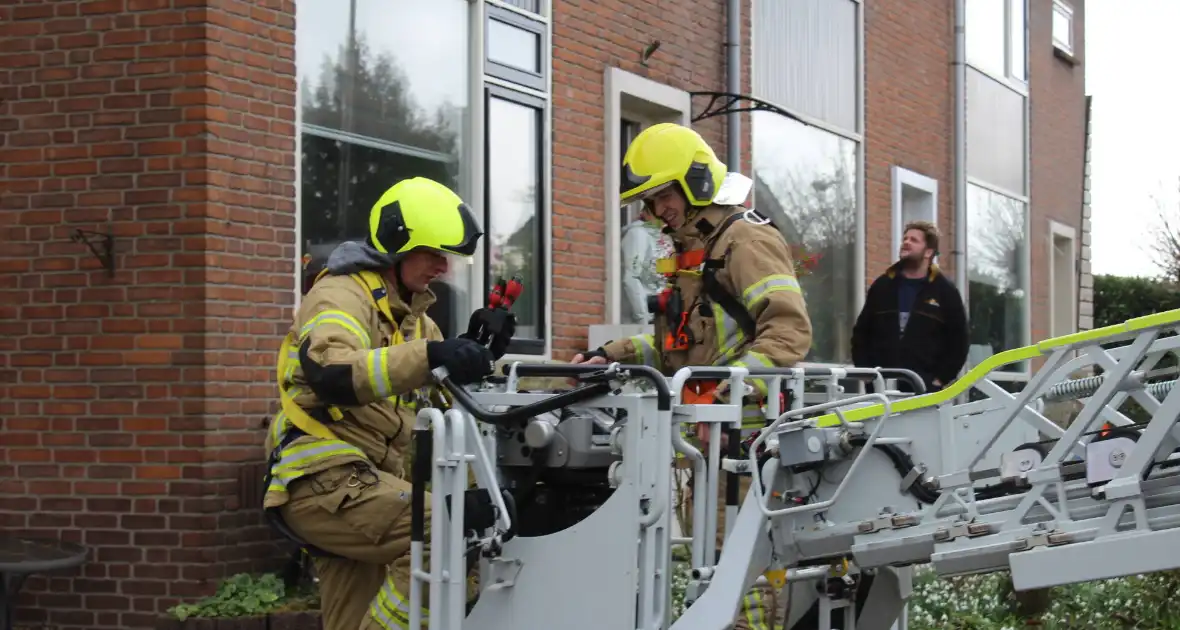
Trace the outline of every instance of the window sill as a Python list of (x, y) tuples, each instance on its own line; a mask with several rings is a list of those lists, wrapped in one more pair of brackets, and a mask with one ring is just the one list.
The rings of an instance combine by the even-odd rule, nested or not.
[(1071, 53), (1055, 45), (1054, 44), (1053, 53), (1055, 57), (1072, 67), (1078, 66), (1080, 63), (1078, 59)]
[(514, 355), (525, 356), (535, 358), (545, 355), (545, 341), (540, 339), (524, 339), (514, 338), (508, 346), (506, 355)]

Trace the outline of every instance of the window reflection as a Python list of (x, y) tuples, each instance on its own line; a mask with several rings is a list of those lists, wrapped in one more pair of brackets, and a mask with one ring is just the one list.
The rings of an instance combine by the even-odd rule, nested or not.
[(488, 41), (488, 59), (534, 73), (540, 72), (540, 34), (496, 19), (489, 19), (486, 36)]
[(301, 0), (298, 7), (297, 60), (302, 89), (304, 123), (452, 154), (466, 104), (467, 62), (467, 3), (461, 0), (443, 0), (427, 3), (410, 0), (356, 0), (332, 2)]
[(517, 318), (516, 338), (541, 339), (542, 321), (543, 259), (540, 250), (540, 226), (538, 222), (542, 191), (540, 187), (540, 122), (539, 109), (494, 96), (488, 99), (488, 143), (487, 150), (489, 210), (488, 246), (489, 266), (488, 287), (492, 287), (497, 279), (520, 275), (525, 285), (523, 292), (513, 308)]
[[(462, 0), (438, 0), (428, 3), (411, 0), (299, 0), (297, 4), (297, 72), (300, 78), (302, 115), (301, 194), (302, 252), (322, 260), (340, 241), (365, 238), (368, 212), (381, 193), (397, 182), (417, 175), (431, 178), (462, 192), (459, 156), (466, 105), (468, 3)], [(429, 312), (446, 334), (467, 323), (468, 267), (452, 268), (448, 278), (433, 287), (440, 300)]]
[(856, 315), (855, 307), (857, 287), (855, 270), (857, 222), (856, 186), (856, 146), (854, 142), (824, 131), (808, 127), (777, 114), (753, 113), (753, 124), (756, 208), (771, 218), (799, 258), (810, 256), (817, 260), (815, 266), (800, 278), (813, 328), (813, 345), (806, 361), (851, 363), (850, 338)]
[[(1025, 303), (1028, 298), (1025, 283), (1026, 247), (1025, 217), (1026, 205), (1021, 201), (969, 184), (967, 190), (968, 256), (970, 350), (969, 361), (974, 365), (996, 353), (1025, 345), (1026, 336)], [(1024, 371), (1024, 364), (1012, 364), (1001, 369), (1012, 371)]]

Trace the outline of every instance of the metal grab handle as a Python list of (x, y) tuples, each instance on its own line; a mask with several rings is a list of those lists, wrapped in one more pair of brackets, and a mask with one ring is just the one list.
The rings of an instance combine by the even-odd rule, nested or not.
[[(514, 374), (519, 377), (581, 377), (599, 372), (606, 373), (610, 371), (626, 375), (631, 378), (640, 378), (652, 384), (656, 389), (659, 410), (664, 411), (671, 409), (671, 393), (666, 379), (660, 372), (649, 366), (613, 363), (608, 365), (600, 364), (522, 364), (515, 362), (502, 366), (502, 372), (506, 375)], [(573, 392), (581, 391), (576, 388)]]
[(877, 370), (882, 376), (891, 377), (907, 380), (914, 386), (915, 394), (920, 395), (927, 393), (925, 383), (921, 377), (915, 372), (911, 370), (902, 368), (878, 368)]
[[(751, 489), (756, 493), (756, 501), (762, 513), (767, 516), (783, 516), (797, 513), (819, 511), (826, 509), (835, 503), (875, 442), (891, 412), (889, 399), (884, 394), (874, 393), (829, 402), (790, 411), (780, 416), (758, 435), (750, 447), (749, 452), (750, 471), (752, 478)], [(833, 494), (827, 501), (773, 510), (768, 507), (766, 494), (762, 490), (761, 473), (757, 459), (757, 450), (778, 427), (790, 418), (807, 413), (832, 409), (842, 425), (849, 426), (840, 407), (870, 400), (879, 400), (883, 407), (883, 412), (877, 424)]]
[(437, 367), (432, 372), (436, 381), (454, 397), (456, 403), (477, 419), (487, 424), (508, 425), (523, 422), (532, 417), (580, 403), (611, 392), (610, 383), (598, 382), (550, 397), (532, 404), (514, 408), (504, 412), (491, 412), (483, 407), (464, 389), (452, 381), (447, 370), (443, 367)]

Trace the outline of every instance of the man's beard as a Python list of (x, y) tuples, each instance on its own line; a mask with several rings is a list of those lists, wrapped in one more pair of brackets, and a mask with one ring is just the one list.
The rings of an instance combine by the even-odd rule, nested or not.
[(920, 269), (925, 259), (921, 257), (916, 257), (913, 255), (905, 256), (903, 255), (900, 260), (902, 268), (908, 270), (915, 270)]

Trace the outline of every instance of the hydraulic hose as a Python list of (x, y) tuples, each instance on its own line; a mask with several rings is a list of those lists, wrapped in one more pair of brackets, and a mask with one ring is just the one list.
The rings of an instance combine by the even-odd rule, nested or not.
[[(888, 458), (903, 480), (915, 470), (915, 466), (910, 455), (894, 444), (875, 444), (874, 448), (879, 450)], [(927, 504), (933, 504), (939, 498), (939, 493), (925, 485), (923, 480), (918, 478), (907, 488), (908, 492), (921, 502)], [(861, 435), (849, 439), (850, 444), (857, 447), (862, 447), (867, 443), (867, 439)]]

